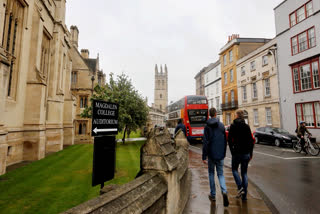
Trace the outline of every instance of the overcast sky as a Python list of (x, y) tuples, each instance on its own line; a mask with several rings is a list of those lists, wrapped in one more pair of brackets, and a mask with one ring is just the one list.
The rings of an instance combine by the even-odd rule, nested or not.
[(275, 37), (274, 14), (273, 8), (284, 0), (161, 0), (97, 0), (93, 1), (83, 0), (67, 0), (66, 22), (69, 29), (71, 25), (76, 25), (80, 31), (79, 38), (79, 49), (89, 49), (91, 57), (96, 57), (99, 52), (100, 58), (100, 67), (108, 77), (110, 72), (117, 74), (125, 73), (131, 78), (134, 85), (144, 97), (148, 97), (149, 105), (154, 101), (154, 70), (155, 64), (167, 64), (169, 75), (169, 101), (175, 101), (186, 95), (195, 94), (195, 82), (194, 77), (201, 69), (219, 58), (218, 54), (220, 49), (227, 41), (229, 34), (240, 34), (240, 37), (254, 37), (271, 38)]

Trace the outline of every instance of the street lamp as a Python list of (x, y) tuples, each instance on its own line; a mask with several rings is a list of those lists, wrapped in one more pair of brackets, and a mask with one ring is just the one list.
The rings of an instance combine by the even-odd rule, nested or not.
[(93, 91), (94, 83), (95, 78), (93, 74), (91, 77), (92, 85), (92, 94), (90, 95), (93, 95)]

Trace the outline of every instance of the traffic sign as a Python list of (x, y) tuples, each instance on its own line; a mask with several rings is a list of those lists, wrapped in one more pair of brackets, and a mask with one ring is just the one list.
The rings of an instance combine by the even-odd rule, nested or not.
[(115, 103), (112, 103), (99, 100), (93, 100), (92, 111), (92, 136), (97, 136), (116, 135), (118, 132), (118, 115), (119, 105)]

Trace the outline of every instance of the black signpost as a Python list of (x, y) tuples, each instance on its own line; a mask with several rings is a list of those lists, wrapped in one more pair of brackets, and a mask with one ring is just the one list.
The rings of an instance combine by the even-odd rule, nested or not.
[(118, 132), (118, 111), (119, 107), (118, 104), (97, 100), (93, 100), (92, 107), (92, 136), (94, 136), (94, 142), (93, 165), (92, 182), (92, 186), (101, 185), (102, 189), (104, 185), (104, 182), (110, 180), (114, 178), (115, 166), (115, 149), (116, 141), (115, 136)]

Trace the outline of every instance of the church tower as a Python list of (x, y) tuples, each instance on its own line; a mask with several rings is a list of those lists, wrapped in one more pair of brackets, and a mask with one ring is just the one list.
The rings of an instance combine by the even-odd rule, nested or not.
[(161, 64), (160, 67), (160, 71), (158, 71), (158, 67), (156, 64), (155, 69), (155, 84), (154, 99), (155, 107), (160, 110), (163, 111), (165, 111), (168, 104), (168, 74), (167, 67), (165, 64), (164, 68), (164, 72)]

